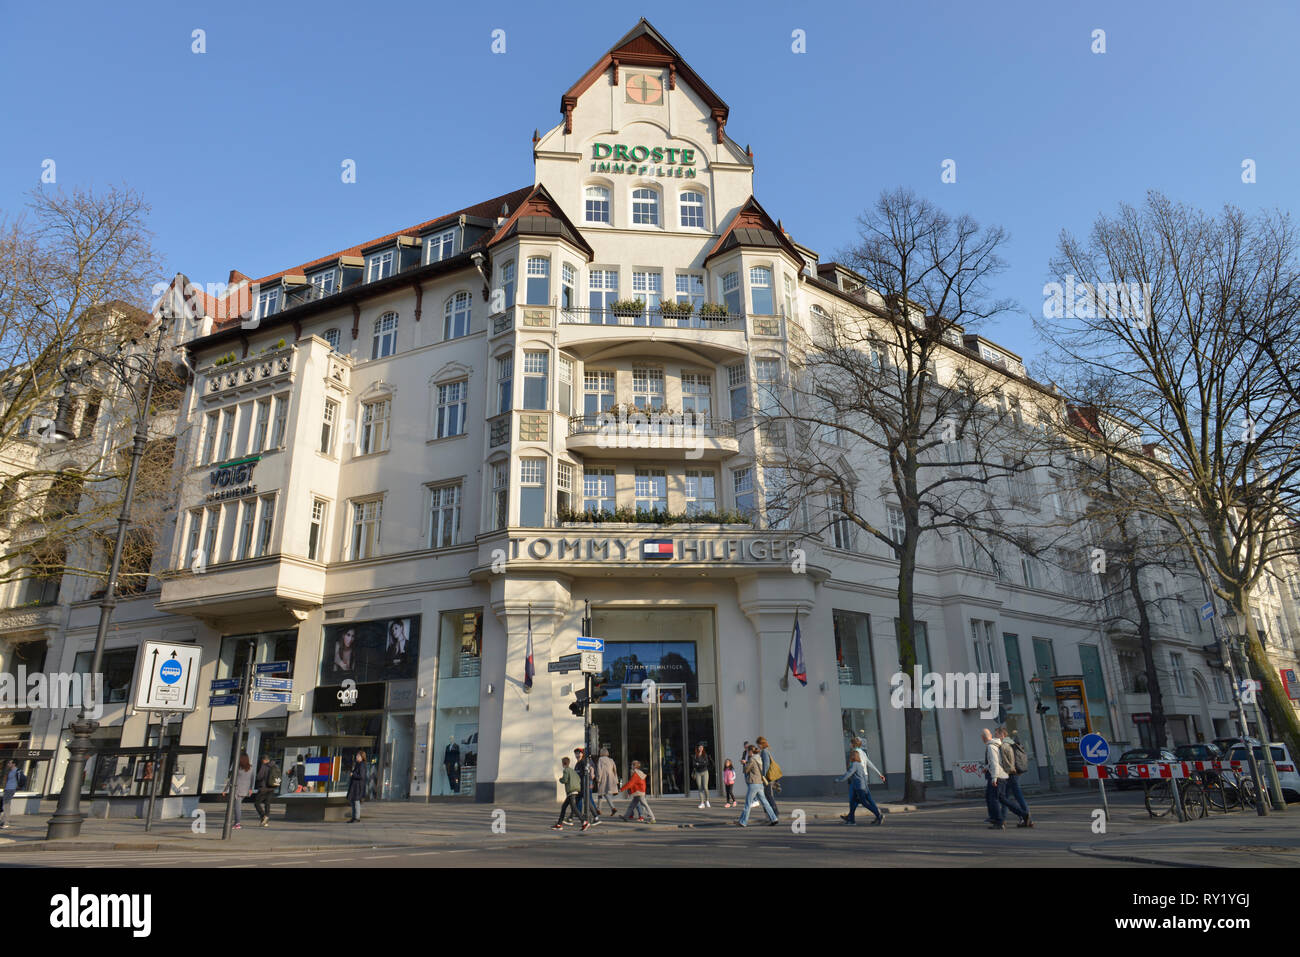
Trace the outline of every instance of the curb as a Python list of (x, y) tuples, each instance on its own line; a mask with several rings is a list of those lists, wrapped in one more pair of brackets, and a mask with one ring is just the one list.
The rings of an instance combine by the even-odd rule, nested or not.
[(1214, 865), (1206, 864), (1164, 860), (1123, 854), (1110, 854), (1083, 849), (1071, 844), (1067, 849), (1071, 853), (1090, 858), (1121, 863), (1135, 863), (1176, 868), (1223, 869)]

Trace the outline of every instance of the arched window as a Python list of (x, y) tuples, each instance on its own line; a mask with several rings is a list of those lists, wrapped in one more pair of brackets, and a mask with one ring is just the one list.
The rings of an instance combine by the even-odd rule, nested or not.
[(447, 302), (444, 311), (444, 339), (451, 339), (458, 338), (468, 335), (470, 327), (471, 297), (467, 291), (461, 291), (452, 296)]
[(652, 187), (641, 187), (633, 190), (632, 195), (632, 223), (642, 225), (659, 225), (660, 221), (659, 212), (659, 193)]
[(549, 275), (549, 260), (545, 257), (528, 257), (526, 264), (526, 303), (530, 305), (545, 306), (550, 304)]
[(505, 300), (505, 308), (512, 308), (515, 304), (515, 293), (516, 271), (515, 263), (512, 259), (501, 266), (501, 287), (503, 291)]
[(372, 359), (382, 358), (392, 355), (395, 351), (395, 343), (398, 320), (397, 312), (389, 312), (376, 319), (372, 344)]
[(610, 190), (602, 186), (594, 185), (586, 187), (585, 194), (585, 221), (589, 223), (611, 223)]
[(324, 331), (323, 337), (327, 342), (332, 350), (337, 351), (340, 338), (340, 333), (338, 328), (331, 328)]
[(695, 191), (686, 191), (680, 194), (680, 226), (688, 228), (704, 228), (706, 225), (703, 193)]

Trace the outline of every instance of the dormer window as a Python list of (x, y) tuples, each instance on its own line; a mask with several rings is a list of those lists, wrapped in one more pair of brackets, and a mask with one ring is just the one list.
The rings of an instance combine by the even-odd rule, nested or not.
[(367, 270), (367, 282), (374, 282), (388, 277), (393, 274), (394, 256), (394, 251), (390, 249), (382, 252), (372, 254), (368, 259)]
[(456, 252), (457, 229), (453, 228), (428, 237), (425, 242), (426, 246), (426, 253), (425, 260), (426, 264), (440, 261), (451, 258)]
[(336, 291), (337, 275), (337, 269), (330, 269), (311, 276), (310, 283), (317, 296), (330, 295)]
[(589, 223), (603, 223), (607, 224), (611, 223), (610, 208), (610, 190), (602, 186), (588, 186), (585, 191), (585, 221)]
[(265, 318), (277, 312), (279, 308), (280, 289), (278, 287), (260, 292), (258, 300), (256, 317), (259, 319)]

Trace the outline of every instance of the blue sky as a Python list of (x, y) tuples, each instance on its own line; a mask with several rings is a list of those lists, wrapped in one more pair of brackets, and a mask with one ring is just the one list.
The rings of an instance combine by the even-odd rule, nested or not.
[[(1040, 311), (1047, 266), (1061, 228), (1084, 233), (1096, 214), (1157, 188), (1195, 206), (1296, 209), (1300, 189), (1300, 126), (1295, 119), (1300, 8), (1282, 3), (850, 3), (595, 4), (307, 3), (21, 4), (8, 0), (0, 40), (0, 138), (0, 209), (12, 214), (40, 179), (42, 160), (54, 158), (61, 187), (126, 183), (146, 195), (166, 274), (181, 270), (198, 282), (224, 281), (232, 267), (255, 277), (532, 182), (531, 133), (557, 124), (560, 94), (644, 13), (731, 107), (727, 133), (756, 153), (756, 196), (796, 239), (830, 256), (854, 238), (856, 217), (885, 187), (911, 186), (948, 209), (1005, 225), (1012, 237), (995, 291), (1021, 307), (984, 331), (1030, 360), (1040, 349), (1028, 316)], [(1248, 157), (1257, 163), (1257, 183), (1242, 184), (1240, 164)], [(340, 182), (342, 160), (357, 161), (357, 183)], [(944, 159), (957, 161), (957, 183), (939, 182)], [(506, 54), (491, 53), (492, 30), (506, 30)], [(793, 30), (806, 30), (807, 53), (791, 52)], [(206, 54), (191, 53), (194, 29), (206, 30)], [(1106, 53), (1092, 53), (1092, 30), (1105, 30)]]

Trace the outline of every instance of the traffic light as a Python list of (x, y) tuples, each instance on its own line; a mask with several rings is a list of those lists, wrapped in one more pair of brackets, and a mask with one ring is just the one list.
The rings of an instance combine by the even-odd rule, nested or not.
[(1222, 655), (1222, 650), (1219, 642), (1216, 641), (1209, 644), (1202, 646), (1206, 659), (1207, 666), (1212, 669), (1226, 671), (1226, 667)]
[(603, 700), (606, 694), (606, 687), (608, 680), (604, 673), (591, 675), (591, 686), (590, 701), (597, 704)]
[(575, 699), (569, 706), (571, 713), (578, 717), (582, 717), (585, 713), (586, 708), (590, 701), (589, 696), (585, 688), (581, 688), (576, 692)]

